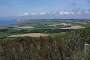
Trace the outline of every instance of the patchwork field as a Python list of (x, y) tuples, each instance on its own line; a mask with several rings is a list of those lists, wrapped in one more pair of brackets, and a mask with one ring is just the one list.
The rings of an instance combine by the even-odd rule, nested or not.
[(15, 35), (8, 36), (11, 37), (26, 37), (24, 36), (29, 37), (43, 37), (48, 36), (48, 34), (42, 33), (29, 33), (25, 34)]
[(22, 25), (10, 26), (7, 28), (0, 29), (0, 60), (7, 60), (5, 59), (10, 60), (90, 60), (90, 46), (89, 48), (90, 40), (90, 23), (86, 21), (85, 23), (87, 24), (81, 24), (84, 22), (80, 21), (78, 22), (80, 23), (74, 22), (71, 21), (75, 21), (77, 20), (67, 21), (63, 20), (63, 22), (61, 21), (49, 21), (45, 22), (46, 20), (44, 21), (40, 21), (36, 22), (36, 21), (33, 22), (29, 21), (30, 23), (27, 22), (24, 26), (24, 24), (21, 26)]

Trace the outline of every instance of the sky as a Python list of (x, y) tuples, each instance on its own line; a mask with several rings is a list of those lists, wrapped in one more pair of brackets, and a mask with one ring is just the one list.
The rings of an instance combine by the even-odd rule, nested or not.
[(14, 16), (18, 16), (29, 15), (33, 15), (40, 14), (38, 15), (50, 14), (58, 12), (61, 14), (59, 15), (68, 14), (66, 15), (72, 14), (76, 14), (74, 13), (78, 11), (78, 14), (82, 14), (84, 11), (87, 15), (88, 12), (90, 12), (90, 0), (0, 0), (0, 17), (8, 17), (12, 16), (10, 17)]

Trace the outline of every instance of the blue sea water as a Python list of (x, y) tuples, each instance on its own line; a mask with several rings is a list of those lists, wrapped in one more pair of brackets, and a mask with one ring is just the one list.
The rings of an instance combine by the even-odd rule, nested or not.
[(16, 24), (16, 20), (14, 19), (2, 18), (0, 18), (0, 25), (5, 25)]

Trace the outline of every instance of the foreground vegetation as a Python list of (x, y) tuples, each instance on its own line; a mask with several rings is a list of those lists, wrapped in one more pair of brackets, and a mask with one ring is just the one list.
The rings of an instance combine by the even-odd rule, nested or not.
[(62, 33), (54, 33), (53, 35), (51, 34), (50, 36), (46, 37), (33, 37), (35, 38), (31, 37), (14, 37), (10, 38), (8, 37), (1, 39), (0, 40), (0, 60), (7, 60), (5, 59), (10, 60), (90, 60), (90, 50), (89, 48), (85, 48), (85, 44), (89, 44), (90, 42), (90, 28), (86, 28), (86, 29), (73, 30), (73, 31)]

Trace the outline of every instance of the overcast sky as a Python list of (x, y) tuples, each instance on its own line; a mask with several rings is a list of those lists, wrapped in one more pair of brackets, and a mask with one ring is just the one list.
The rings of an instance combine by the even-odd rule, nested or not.
[(71, 10), (76, 11), (77, 11), (77, 10), (81, 12), (81, 11), (85, 10), (83, 11), (87, 11), (90, 10), (90, 0), (0, 0), (0, 17), (16, 16), (26, 15), (33, 14), (31, 15), (40, 14), (45, 14), (49, 12), (49, 14), (53, 12), (57, 12), (57, 11), (62, 13), (60, 14), (63, 14), (62, 11), (66, 12), (65, 11), (67, 12), (64, 14), (68, 14), (67, 11), (73, 11)]

